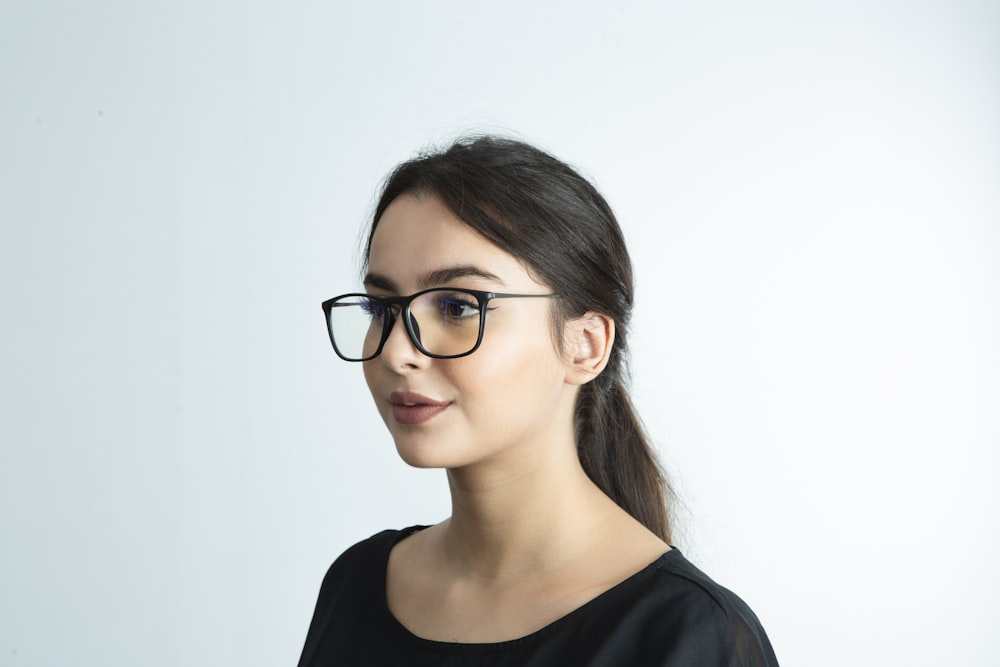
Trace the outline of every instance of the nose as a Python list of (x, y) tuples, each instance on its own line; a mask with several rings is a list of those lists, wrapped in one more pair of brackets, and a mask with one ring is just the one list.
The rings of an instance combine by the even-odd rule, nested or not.
[(412, 316), (399, 313), (394, 317), (389, 334), (383, 346), (380, 358), (386, 366), (398, 372), (402, 370), (420, 368), (426, 365), (430, 358), (425, 355), (418, 350), (409, 336), (402, 318), (409, 316), (412, 328), (419, 341), (419, 326)]

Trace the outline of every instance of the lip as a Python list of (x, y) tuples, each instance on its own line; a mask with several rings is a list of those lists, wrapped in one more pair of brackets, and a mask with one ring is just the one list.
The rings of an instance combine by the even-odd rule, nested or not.
[(388, 398), (391, 405), (393, 417), (398, 423), (408, 425), (416, 425), (425, 423), (446, 410), (451, 405), (449, 401), (436, 400), (414, 392), (403, 392), (393, 391)]

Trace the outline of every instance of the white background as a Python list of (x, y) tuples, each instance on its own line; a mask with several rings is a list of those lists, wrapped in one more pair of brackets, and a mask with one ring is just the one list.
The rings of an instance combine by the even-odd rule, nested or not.
[(1000, 112), (1000, 11), (996, 3), (967, 1), (713, 2), (176, 2), (6, 0), (0, 9), (0, 307), (0, 665), (288, 665), (297, 661), (322, 574), (342, 548), (383, 528), (437, 521), (449, 513), (443, 472), (410, 470), (397, 459), (356, 367), (335, 359), (323, 329), (320, 300), (357, 287), (357, 244), (379, 180), (398, 160), (469, 130), (514, 133), (581, 167), (605, 193), (622, 220), (639, 274), (634, 333), (635, 397), (683, 499), (677, 543), (691, 559), (751, 603), (785, 665), (996, 665), (1000, 600)]

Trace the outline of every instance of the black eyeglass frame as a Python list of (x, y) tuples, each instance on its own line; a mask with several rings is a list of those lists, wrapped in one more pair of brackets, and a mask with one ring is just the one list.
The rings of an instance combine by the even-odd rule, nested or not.
[[(436, 359), (453, 359), (471, 355), (480, 347), (484, 335), (487, 305), (492, 299), (527, 298), (556, 298), (560, 296), (556, 293), (542, 294), (526, 294), (498, 293), (464, 288), (432, 287), (407, 296), (377, 296), (364, 293), (346, 293), (322, 302), (321, 306), (324, 312), (330, 341), (338, 357), (348, 362), (363, 362), (372, 360), (380, 355), (398, 317), (402, 318), (409, 340), (417, 350), (428, 357)], [(413, 301), (423, 295), (435, 291), (446, 291), (467, 294), (477, 299), (479, 314), (479, 326), (476, 344), (468, 352), (452, 355), (440, 355), (429, 352), (422, 345), (413, 327), (413, 319), (410, 315), (410, 306)], [(342, 354), (336, 343), (331, 324), (331, 312), (336, 302), (348, 297), (364, 297), (384, 305), (381, 339), (374, 353), (370, 356), (359, 359), (350, 358)], [(399, 315), (397, 315), (392, 306), (398, 306)]]

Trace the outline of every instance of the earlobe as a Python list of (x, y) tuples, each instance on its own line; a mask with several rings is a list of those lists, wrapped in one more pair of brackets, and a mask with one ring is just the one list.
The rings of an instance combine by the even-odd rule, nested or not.
[(582, 317), (574, 320), (567, 324), (567, 333), (569, 337), (570, 365), (567, 381), (571, 384), (582, 385), (594, 379), (607, 365), (613, 347), (615, 335), (615, 323), (611, 317), (599, 313), (589, 312)]

